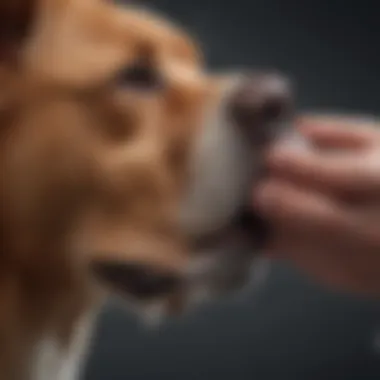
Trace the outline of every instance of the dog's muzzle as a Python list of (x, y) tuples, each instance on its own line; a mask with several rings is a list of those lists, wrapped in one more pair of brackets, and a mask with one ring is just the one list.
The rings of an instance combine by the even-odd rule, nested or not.
[(249, 206), (252, 188), (265, 173), (265, 166), (263, 160), (266, 149), (274, 142), (291, 134), (291, 120), (293, 112), (293, 99), (291, 87), (287, 79), (277, 74), (265, 73), (242, 74), (230, 82), (224, 92), (222, 99), (206, 120), (206, 125), (194, 154), (194, 162), (190, 190), (184, 202), (181, 216), (184, 230), (197, 244), (202, 245), (215, 240), (217, 235), (225, 235), (227, 229), (232, 225), (243, 225), (252, 227), (250, 235), (260, 232), (261, 238), (266, 230), (259, 215), (253, 215)]
[(251, 202), (253, 188), (266, 173), (264, 155), (268, 148), (278, 140), (292, 138), (293, 95), (289, 80), (275, 73), (252, 73), (240, 76), (231, 83), (217, 109), (213, 111), (197, 148), (193, 176), (193, 186), (184, 204), (183, 223), (194, 245), (193, 250), (198, 258), (191, 269), (188, 276), (193, 288), (198, 287), (200, 292), (207, 290), (208, 295), (223, 294), (227, 291), (237, 289), (247, 282), (251, 272), (252, 262), (267, 240), (270, 233), (270, 226), (253, 209)]

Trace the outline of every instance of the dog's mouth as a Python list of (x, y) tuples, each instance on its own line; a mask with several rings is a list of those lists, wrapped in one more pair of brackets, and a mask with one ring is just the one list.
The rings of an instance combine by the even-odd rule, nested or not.
[(182, 281), (181, 277), (175, 274), (158, 270), (155, 268), (135, 263), (131, 263), (112, 261), (97, 261), (92, 264), (92, 269), (95, 275), (117, 293), (121, 295), (127, 295), (132, 299), (138, 300), (143, 302), (153, 300), (164, 296), (171, 293), (181, 287)]
[[(131, 299), (146, 302), (161, 298), (189, 285), (197, 276), (188, 276), (159, 269), (138, 263), (107, 260), (98, 260), (93, 262), (91, 268), (96, 277), (106, 284), (113, 290), (121, 295), (128, 295)], [(256, 214), (247, 207), (240, 211), (228, 226), (214, 233), (197, 239), (191, 248), (195, 255), (205, 253), (216, 263), (225, 255), (231, 258), (231, 265), (234, 261), (234, 256), (244, 255), (249, 262), (266, 240), (268, 229), (266, 223)], [(242, 280), (240, 273), (235, 273), (235, 279), (233, 267), (229, 266), (229, 273), (224, 273), (222, 282), (228, 283), (232, 281), (237, 284)], [(241, 257), (236, 261), (241, 264)], [(211, 275), (211, 281), (216, 281)], [(215, 271), (221, 273), (220, 268)], [(211, 268), (205, 268), (206, 272)], [(227, 277), (231, 277), (229, 281), (227, 281)]]

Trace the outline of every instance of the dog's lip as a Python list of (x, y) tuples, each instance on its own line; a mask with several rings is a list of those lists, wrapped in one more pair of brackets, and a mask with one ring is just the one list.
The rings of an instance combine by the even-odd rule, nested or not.
[(133, 298), (144, 300), (152, 299), (163, 296), (180, 287), (181, 280), (179, 276), (171, 273), (162, 272), (148, 266), (136, 263), (124, 263), (119, 261), (97, 260), (92, 263), (91, 268), (97, 279), (103, 282), (111, 288), (118, 292), (124, 293)]

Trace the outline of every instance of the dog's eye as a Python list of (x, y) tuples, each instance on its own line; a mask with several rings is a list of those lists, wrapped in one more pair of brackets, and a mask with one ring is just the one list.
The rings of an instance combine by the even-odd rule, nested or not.
[(158, 72), (148, 65), (136, 64), (122, 71), (119, 77), (119, 83), (123, 86), (139, 90), (143, 90), (147, 91), (158, 90), (162, 88), (163, 84), (162, 78)]

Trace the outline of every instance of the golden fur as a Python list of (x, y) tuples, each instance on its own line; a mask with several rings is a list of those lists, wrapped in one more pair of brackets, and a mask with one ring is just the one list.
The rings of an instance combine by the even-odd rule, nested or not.
[[(196, 45), (181, 29), (146, 12), (131, 8), (123, 9), (103, 0), (8, 0), (0, 4), (0, 159), (2, 167), (0, 177), (0, 197), (2, 204), (0, 215), (0, 376), (3, 380), (26, 379), (25, 373), (33, 346), (47, 330), (55, 331), (63, 345), (72, 339), (74, 321), (90, 306), (96, 294), (90, 269), (92, 262), (113, 261), (145, 265), (160, 273), (180, 274), (184, 271), (193, 255), (188, 238), (179, 227), (178, 214), (181, 199), (189, 181), (188, 173), (192, 150), (206, 113), (220, 101), (225, 79), (208, 75), (203, 66), (201, 54)], [(168, 307), (180, 306), (183, 289), (179, 287), (167, 295)], [(153, 77), (142, 84), (129, 74), (134, 67)]]

